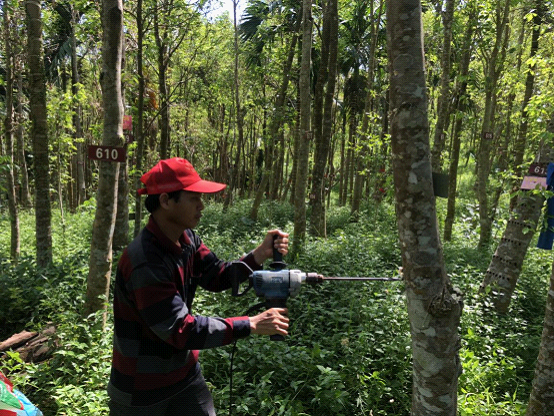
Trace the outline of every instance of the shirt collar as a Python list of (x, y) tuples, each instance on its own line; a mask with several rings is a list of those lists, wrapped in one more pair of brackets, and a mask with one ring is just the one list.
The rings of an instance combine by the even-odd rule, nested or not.
[(153, 234), (160, 244), (162, 246), (166, 249), (172, 253), (176, 255), (180, 255), (185, 246), (190, 245), (191, 241), (186, 232), (186, 231), (179, 237), (180, 247), (174, 244), (161, 230), (152, 215), (149, 220), (146, 226), (146, 229)]

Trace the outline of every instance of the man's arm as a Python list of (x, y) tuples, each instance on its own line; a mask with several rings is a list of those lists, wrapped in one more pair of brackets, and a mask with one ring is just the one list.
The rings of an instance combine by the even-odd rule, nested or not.
[[(248, 270), (235, 263), (231, 262), (230, 263), (219, 260), (215, 254), (208, 249), (197, 235), (191, 232), (189, 237), (196, 248), (194, 263), (194, 276), (199, 277), (199, 283), (204, 289), (217, 292), (231, 288), (231, 277), (235, 272), (242, 276), (241, 281), (245, 281), (248, 277)], [(288, 253), (288, 234), (275, 229), (275, 230), (268, 231), (262, 243), (249, 253), (240, 259), (243, 262), (252, 270), (259, 270), (267, 259), (272, 258), (274, 247), (284, 254)], [(278, 237), (274, 240), (275, 234)]]

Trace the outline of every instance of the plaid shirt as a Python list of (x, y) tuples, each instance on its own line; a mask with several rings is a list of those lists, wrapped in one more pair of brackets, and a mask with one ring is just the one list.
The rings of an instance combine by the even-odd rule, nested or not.
[[(114, 333), (112, 367), (108, 390), (111, 399), (124, 405), (143, 406), (153, 404), (172, 396), (186, 387), (188, 374), (196, 367), (198, 360), (198, 350), (226, 345), (250, 334), (250, 325), (248, 317), (223, 318), (192, 316), (192, 302), (198, 285), (207, 290), (216, 292), (231, 288), (230, 276), (234, 265), (220, 260), (209, 250), (192, 230), (186, 230), (180, 239), (180, 248), (164, 235), (151, 216), (147, 225), (122, 254), (118, 264), (114, 294)], [(255, 263), (253, 255), (249, 254), (240, 259), (255, 270), (261, 267)]]

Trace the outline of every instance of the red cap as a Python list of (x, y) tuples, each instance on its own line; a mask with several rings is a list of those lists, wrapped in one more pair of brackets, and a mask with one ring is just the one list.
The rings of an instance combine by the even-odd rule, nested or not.
[(210, 181), (202, 180), (189, 161), (185, 159), (177, 157), (160, 161), (149, 171), (141, 177), (141, 182), (146, 186), (137, 190), (140, 195), (149, 194), (149, 195), (167, 193), (183, 190), (185, 191), (201, 193), (213, 193), (218, 192), (224, 189), (227, 185)]

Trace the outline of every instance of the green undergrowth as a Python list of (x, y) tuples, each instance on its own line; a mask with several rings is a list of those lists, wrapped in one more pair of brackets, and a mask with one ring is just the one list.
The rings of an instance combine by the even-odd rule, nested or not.
[[(201, 352), (203, 372), (211, 387), (219, 415), (227, 414), (230, 406), (234, 415), (376, 415), (401, 416), (409, 414), (411, 402), (411, 345), (403, 282), (327, 282), (315, 287), (304, 287), (300, 295), (288, 301), (292, 326), (287, 342), (272, 342), (266, 337), (252, 337), (238, 341), (231, 370), (231, 346)], [(22, 256), (17, 267), (8, 262), (9, 232), (8, 218), (1, 216), (0, 287), (0, 333), (2, 339), (22, 329), (37, 330), (51, 321), (57, 325), (56, 351), (47, 362), (25, 365), (17, 354), (9, 353), (1, 357), (0, 368), (48, 415), (108, 415), (105, 389), (109, 376), (111, 353), (112, 317), (109, 313), (106, 331), (97, 330), (101, 315), (81, 318), (86, 282), (91, 229), (94, 210), (91, 204), (72, 214), (66, 213), (62, 221), (58, 211), (53, 222), (54, 264), (45, 270), (38, 270), (34, 261), (34, 220), (30, 212), (21, 215)], [(509, 314), (499, 317), (477, 291), (494, 249), (477, 250), (476, 212), (469, 204), (460, 205), (452, 242), (444, 243), (445, 263), (450, 279), (465, 295), (460, 331), (462, 338), (460, 353), (463, 369), (459, 382), (459, 415), (524, 415), (539, 345), (551, 264), (550, 253), (533, 248), (529, 251)], [(334, 207), (328, 211), (328, 239), (307, 239), (305, 251), (287, 267), (332, 276), (395, 277), (401, 264), (393, 205), (365, 206), (359, 221), (351, 222), (348, 208)], [(225, 213), (219, 203), (208, 203), (198, 231), (207, 245), (223, 259), (234, 259), (254, 248), (268, 229), (277, 227), (292, 233), (294, 211), (289, 204), (263, 203), (256, 222), (248, 218), (251, 201), (239, 201)], [(198, 291), (194, 313), (222, 316), (239, 316), (258, 301), (252, 291), (241, 298)], [(439, 219), (443, 220), (444, 213), (439, 203)], [(233, 376), (233, 392), (228, 383)]]

